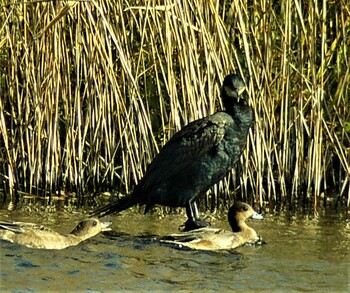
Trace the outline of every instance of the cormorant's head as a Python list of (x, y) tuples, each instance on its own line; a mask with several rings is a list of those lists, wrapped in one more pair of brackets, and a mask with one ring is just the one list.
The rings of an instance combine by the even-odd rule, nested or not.
[(244, 82), (240, 76), (236, 74), (230, 74), (225, 77), (222, 88), (222, 97), (225, 99), (239, 100), (241, 95), (244, 91), (246, 87)]

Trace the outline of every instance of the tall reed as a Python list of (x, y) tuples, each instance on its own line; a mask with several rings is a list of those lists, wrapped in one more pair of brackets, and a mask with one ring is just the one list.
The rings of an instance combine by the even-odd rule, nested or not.
[(231, 72), (241, 73), (248, 85), (251, 105), (254, 109), (256, 122), (248, 137), (248, 146), (239, 164), (225, 180), (212, 190), (206, 199), (209, 208), (214, 209), (233, 196), (247, 200), (276, 201), (310, 200), (316, 204), (320, 199), (335, 196), (350, 200), (350, 179), (349, 49), (350, 13), (345, 1), (314, 1), (288, 0), (275, 3), (267, 0), (255, 1), (129, 1), (93, 0), (89, 1), (46, 1), (2, 2), (0, 9), (1, 90), (0, 109), (0, 177), (12, 200), (24, 194), (33, 194), (48, 197), (74, 191), (82, 202), (85, 194), (111, 190), (129, 193), (161, 146), (185, 124), (220, 109), (220, 87), (224, 76)]

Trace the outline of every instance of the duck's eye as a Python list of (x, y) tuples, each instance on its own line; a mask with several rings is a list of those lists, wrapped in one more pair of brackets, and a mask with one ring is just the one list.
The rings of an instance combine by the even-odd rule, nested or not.
[(248, 207), (243, 207), (243, 209), (244, 211), (248, 211)]
[(93, 221), (92, 225), (95, 226), (97, 225), (97, 221)]

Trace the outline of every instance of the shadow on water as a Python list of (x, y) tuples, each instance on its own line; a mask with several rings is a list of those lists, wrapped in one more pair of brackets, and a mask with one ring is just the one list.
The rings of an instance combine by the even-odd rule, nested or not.
[[(267, 241), (266, 245), (255, 247), (241, 247), (231, 252), (209, 252), (175, 249), (159, 243), (159, 237), (176, 232), (185, 219), (184, 215), (172, 215), (166, 216), (134, 214), (130, 210), (107, 218), (113, 222), (112, 231), (103, 233), (76, 246), (59, 251), (52, 251), (31, 249), (0, 240), (0, 291), (65, 291), (69, 290), (84, 291), (121, 291), (125, 290), (142, 291), (158, 290), (219, 291), (239, 290), (246, 291), (324, 291), (344, 292), (348, 290), (350, 224), (347, 212), (333, 209), (320, 209), (315, 217), (309, 214), (291, 213), (282, 209), (278, 211), (263, 211), (265, 221), (248, 221), (250, 225)], [(62, 233), (68, 232), (87, 214), (79, 213), (26, 213), (1, 211), (1, 219), (25, 221), (43, 223)], [(225, 215), (212, 219), (212, 225), (219, 228), (230, 229)]]

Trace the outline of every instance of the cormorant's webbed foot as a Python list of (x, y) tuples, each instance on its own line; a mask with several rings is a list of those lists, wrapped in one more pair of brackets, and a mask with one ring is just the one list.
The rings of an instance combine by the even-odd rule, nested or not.
[(186, 206), (186, 212), (188, 219), (185, 223), (184, 226), (184, 231), (188, 231), (206, 227), (210, 226), (210, 223), (207, 222), (199, 218), (199, 214), (197, 205), (195, 201), (194, 200), (190, 200)]
[(184, 231), (189, 231), (197, 229), (211, 226), (211, 224), (210, 223), (198, 218), (194, 220), (190, 219), (187, 220), (184, 225)]

